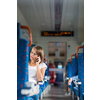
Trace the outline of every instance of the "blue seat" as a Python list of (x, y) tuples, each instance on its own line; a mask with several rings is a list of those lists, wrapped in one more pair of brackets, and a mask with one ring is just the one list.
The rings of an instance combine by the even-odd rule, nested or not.
[(29, 96), (25, 96), (21, 95), (21, 89), (25, 87), (26, 87), (25, 81), (26, 82), (28, 82), (28, 58), (29, 60), (28, 55), (29, 50), (28, 45), (29, 42), (27, 40), (23, 39), (19, 39), (19, 48), (17, 50), (17, 100), (24, 100), (29, 99)]
[[(78, 76), (78, 59), (76, 55), (76, 52), (75, 54), (75, 60), (76, 72)], [(73, 87), (74, 91), (74, 92), (79, 98), (79, 86), (77, 87)], [(79, 52), (79, 54), (80, 54), (80, 53)]]
[(72, 76), (74, 76), (78, 75), (78, 67), (76, 63), (75, 64), (75, 59), (72, 59), (71, 68), (72, 66)]
[(72, 69), (71, 64), (72, 63), (68, 62), (68, 78), (72, 77)]
[(68, 65), (66, 65), (66, 73), (68, 70)]
[(77, 86), (79, 87), (74, 87), (74, 90), (77, 96), (80, 97), (81, 100), (83, 100), (83, 95), (82, 95), (84, 92), (84, 62), (83, 53), (79, 53), (78, 56), (79, 57), (78, 60), (78, 78), (79, 80), (77, 81), (82, 83)]
[[(80, 97), (80, 85), (77, 86), (79, 87), (74, 87), (74, 91), (77, 96)], [(78, 69), (78, 80), (79, 78), (79, 57), (78, 59), (75, 53), (75, 62)], [(78, 53), (78, 56), (81, 56), (79, 55), (83, 53)]]
[[(49, 66), (48, 62), (46, 62), (47, 68), (45, 72), (45, 76), (49, 77)], [(45, 83), (45, 88), (49, 85), (49, 81), (48, 79)], [(44, 59), (44, 63), (46, 58), (46, 56)]]
[[(72, 76), (74, 76), (78, 75), (78, 67), (76, 66), (75, 59), (72, 59), (71, 62), (72, 72)], [(71, 89), (74, 93), (74, 89), (75, 85), (72, 81), (72, 84), (70, 86)]]
[[(77, 96), (80, 97), (81, 100), (85, 99), (84, 98), (84, 94), (83, 96), (84, 92), (84, 50), (83, 53), (77, 53), (78, 55), (78, 59), (75, 55), (76, 62), (75, 60), (76, 65), (78, 65), (78, 82), (76, 83), (80, 82), (82, 83), (78, 84), (78, 87), (74, 87), (74, 90)], [(80, 48), (82, 48), (81, 46)], [(84, 48), (83, 47), (83, 49), (84, 49)]]
[(78, 61), (79, 63), (78, 64), (79, 68), (78, 66), (79, 74), (79, 82), (81, 82), (80, 87), (80, 99), (83, 100), (84, 87), (84, 57), (83, 53), (79, 55), (79, 57)]
[[(71, 64), (72, 63), (68, 62), (68, 78), (71, 78), (72, 76), (72, 69)], [(71, 84), (69, 87), (68, 85), (67, 83), (67, 85), (70, 89), (71, 88)], [(67, 82), (68, 83), (68, 79)]]
[[(33, 98), (29, 97), (29, 93), (28, 95), (22, 95), (21, 92), (22, 89), (31, 89), (25, 86), (27, 85), (25, 83), (29, 81), (28, 78), (28, 69), (29, 55), (29, 45), (32, 45), (30, 44), (32, 43), (29, 44), (29, 41), (24, 39), (22, 39), (20, 33), (21, 35), (21, 27), (20, 23), (17, 23), (17, 100), (33, 100)], [(36, 96), (36, 100), (39, 100), (37, 98)]]
[(30, 97), (31, 98), (33, 99), (31, 100), (39, 100), (39, 94), (38, 96), (37, 94)]
[(74, 87), (74, 91), (77, 96), (79, 97), (79, 85), (78, 87)]

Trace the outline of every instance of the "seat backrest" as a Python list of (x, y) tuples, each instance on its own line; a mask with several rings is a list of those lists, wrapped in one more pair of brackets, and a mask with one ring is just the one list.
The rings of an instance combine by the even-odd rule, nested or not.
[[(48, 62), (46, 62), (47, 68), (45, 72), (45, 76), (49, 76), (49, 66)], [(44, 57), (44, 59), (45, 59), (45, 58)], [(45, 60), (44, 61), (45, 63)]]
[(72, 63), (68, 62), (68, 76), (69, 78), (72, 77), (72, 69), (71, 64)]
[[(54, 79), (55, 71), (49, 71), (49, 75), (51, 76), (50, 80)], [(54, 64), (50, 63), (49, 66), (49, 68), (55, 68)]]
[(48, 64), (47, 71), (47, 76), (49, 76), (49, 66)]
[(78, 68), (75, 62), (75, 59), (72, 59), (71, 68), (72, 66), (72, 76), (74, 76), (78, 75)]
[(45, 76), (49, 76), (49, 66), (47, 64), (47, 68), (45, 72)]
[(83, 92), (84, 94), (84, 54), (82, 52), (80, 55), (79, 53), (78, 64), (78, 76), (79, 80), (82, 84), (80, 86), (80, 96)]
[(66, 71), (68, 71), (68, 65), (66, 65)]
[[(26, 96), (22, 96), (21, 93), (21, 89), (25, 87), (26, 87), (25, 81), (26, 82), (28, 82), (28, 67), (29, 55), (28, 57), (29, 53), (29, 49), (28, 44), (30, 42), (24, 39), (19, 38), (18, 40), (19, 42), (19, 47), (17, 49), (17, 100), (25, 100), (26, 98), (26, 100), (30, 97)], [(20, 31), (20, 28), (19, 29)]]

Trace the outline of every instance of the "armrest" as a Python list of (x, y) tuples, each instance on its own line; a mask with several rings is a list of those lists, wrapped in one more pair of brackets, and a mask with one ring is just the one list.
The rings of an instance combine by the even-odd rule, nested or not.
[(36, 88), (36, 84), (35, 84), (32, 82), (26, 82), (26, 87), (29, 88), (27, 87), (32, 88), (32, 90), (33, 92)]
[(26, 95), (32, 93), (32, 88), (31, 87), (28, 87), (21, 89), (21, 93), (22, 95)]
[(32, 87), (30, 88), (34, 89), (35, 85), (33, 82), (26, 82), (26, 87)]
[[(22, 89), (21, 88), (21, 93), (22, 95), (26, 95), (31, 93), (35, 91), (37, 85), (32, 82), (26, 82), (26, 87)], [(43, 85), (44, 82), (43, 81), (39, 81), (38, 83), (39, 85)]]
[(21, 94), (24, 95), (30, 94), (33, 90), (34, 92), (34, 83), (30, 82), (27, 82), (25, 83), (26, 85), (27, 86), (22, 89), (21, 90)]
[(43, 85), (44, 83), (44, 81), (38, 81), (37, 84), (39, 85)]

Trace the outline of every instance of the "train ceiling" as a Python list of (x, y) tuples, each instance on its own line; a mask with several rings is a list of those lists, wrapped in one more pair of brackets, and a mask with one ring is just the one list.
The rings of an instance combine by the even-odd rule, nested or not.
[[(82, 30), (84, 30), (84, 0), (17, 0), (17, 5), (19, 8), (24, 17), (29, 25), (31, 29), (40, 29), (41, 31), (43, 30), (47, 30), (51, 31), (56, 30), (65, 30), (69, 31), (73, 30), (73, 31), (78, 29), (79, 27)], [(82, 24), (79, 24), (80, 23)]]
[[(77, 37), (79, 41), (81, 44), (81, 40), (83, 40), (82, 33), (79, 32), (79, 29), (83, 31), (84, 29), (84, 0), (17, 0), (17, 6), (21, 12), (25, 19), (31, 29), (31, 30), (48, 31), (74, 31), (76, 39)], [(49, 53), (55, 53), (55, 49), (57, 48), (53, 48), (56, 47), (57, 47), (60, 52), (65, 54), (66, 47), (67, 46), (62, 46), (65, 47), (65, 48), (62, 48), (59, 43), (59, 46), (55, 46), (53, 47), (53, 45), (56, 45), (56, 43), (49, 43)], [(61, 45), (66, 45), (64, 44), (65, 43), (61, 44)]]

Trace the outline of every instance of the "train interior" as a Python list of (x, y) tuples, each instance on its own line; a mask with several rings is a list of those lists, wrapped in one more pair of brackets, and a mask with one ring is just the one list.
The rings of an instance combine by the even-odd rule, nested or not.
[[(3, 56), (4, 62), (1, 61), (3, 67), (5, 64), (8, 68), (6, 69), (5, 66), (2, 72), (3, 74), (0, 74), (0, 76), (4, 76), (4, 78), (1, 78), (1, 87), (3, 88), (1, 91), (3, 99), (2, 100), (10, 99), (13, 100), (92, 100), (90, 99), (97, 100), (99, 97), (99, 86), (98, 82), (99, 78), (99, 72), (98, 67), (99, 63), (99, 58), (97, 58), (98, 52), (100, 52), (99, 47), (99, 36), (94, 34), (99, 33), (99, 25), (94, 24), (90, 21), (94, 18), (91, 14), (97, 15), (95, 11), (94, 12), (89, 9), (93, 7), (94, 2), (92, 0), (92, 6), (89, 7), (90, 3), (86, 4), (85, 2), (87, 0), (16, 0), (15, 5), (11, 4), (11, 9), (9, 7), (8, 15), (11, 19), (10, 20), (5, 18), (2, 25), (7, 27), (3, 28), (3, 33), (10, 31), (9, 34), (3, 36), (1, 43), (3, 44), (2, 49), (5, 50), (3, 54), (1, 50)], [(29, 68), (30, 54), (34, 46), (41, 46), (44, 51), (43, 62), (47, 67), (42, 81), (39, 81), (35, 84), (29, 81)], [(31, 96), (32, 91), (36, 91), (37, 86), (39, 86), (39, 93), (35, 94)], [(9, 23), (13, 22), (13, 17), (15, 13), (16, 18), (14, 19), (15, 27), (13, 23), (9, 25)], [(96, 8), (95, 6), (96, 12), (99, 5), (96, 1)], [(86, 25), (84, 20), (86, 15), (87, 18)], [(6, 26), (5, 22), (7, 19), (9, 21)], [(14, 7), (16, 8), (13, 12), (9, 12), (10, 10), (12, 11)], [(91, 19), (87, 17), (90, 14)], [(3, 55), (7, 53), (8, 57)], [(3, 41), (7, 41), (5, 45)], [(98, 14), (97, 17), (98, 19), (100, 17)], [(95, 30), (94, 26), (92, 29), (93, 24), (96, 28)], [(3, 72), (6, 70), (8, 71), (5, 73)], [(85, 10), (85, 4), (87, 7)], [(84, 13), (87, 12), (84, 17)], [(96, 19), (95, 17), (95, 21), (99, 21)], [(89, 27), (90, 23), (92, 27)], [(15, 85), (13, 87), (13, 81)], [(7, 89), (7, 95), (5, 92)], [(2, 17), (7, 17), (6, 15)], [(9, 74), (9, 70), (10, 72), (12, 74)], [(8, 76), (10, 78), (5, 78)], [(86, 38), (86, 43), (85, 41)]]

